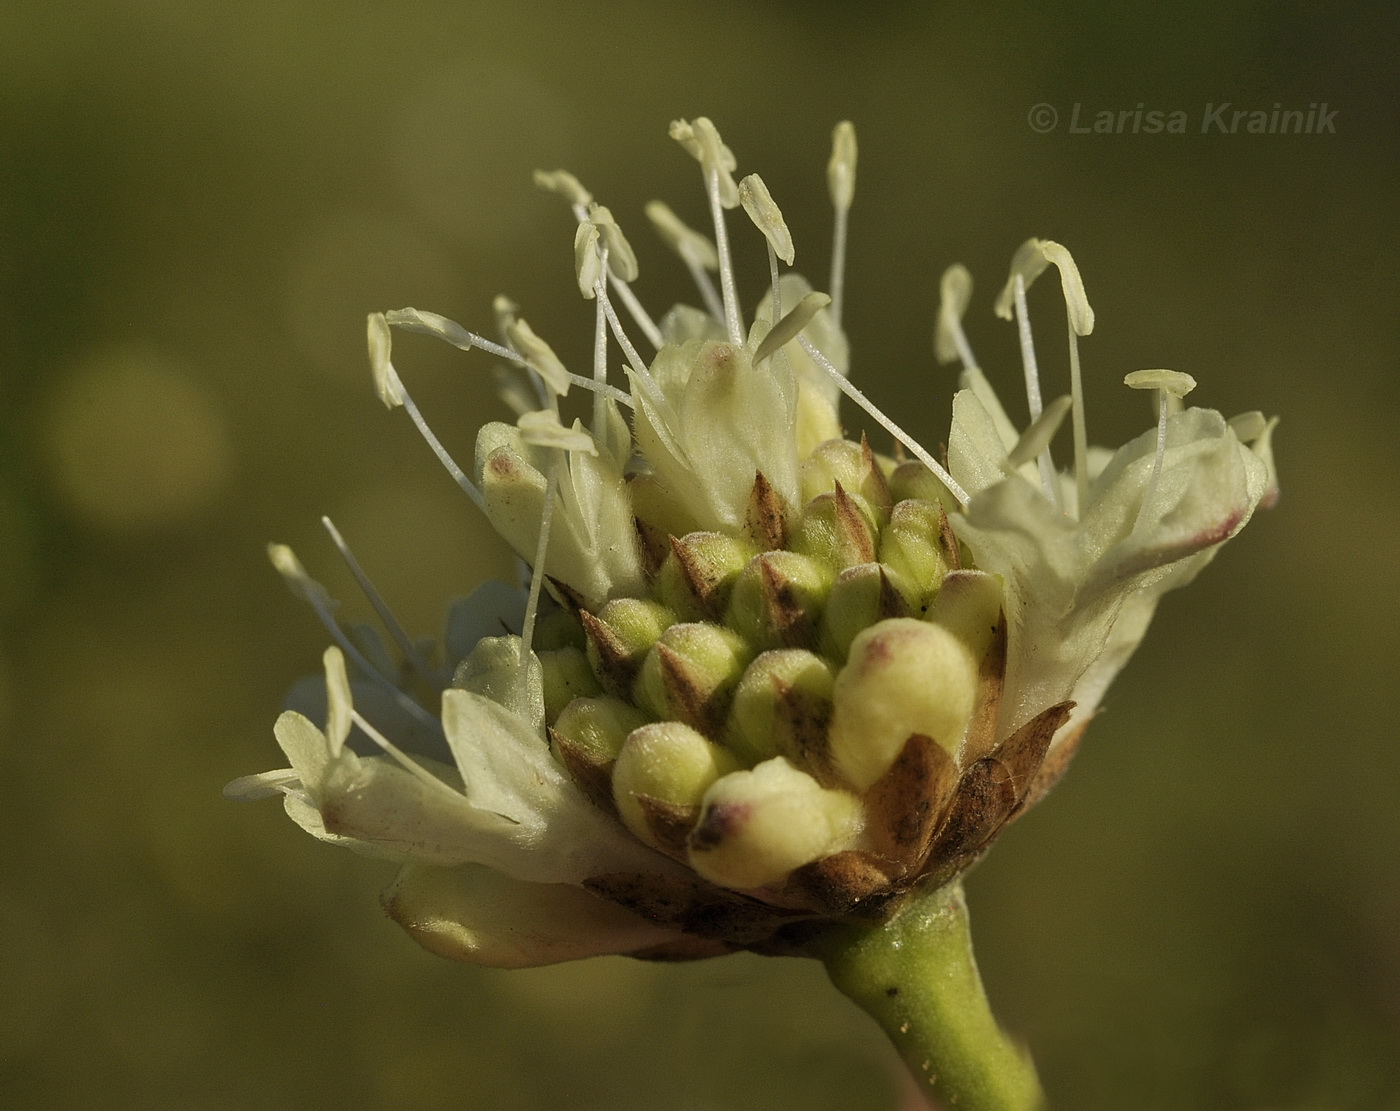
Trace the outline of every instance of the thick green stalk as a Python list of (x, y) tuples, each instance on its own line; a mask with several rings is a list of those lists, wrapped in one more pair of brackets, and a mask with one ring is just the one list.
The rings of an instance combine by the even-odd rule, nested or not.
[(812, 950), (823, 961), (835, 986), (865, 1010), (881, 1025), (922, 1087), (955, 1111), (1041, 1111), (1046, 1104), (1033, 1065), (1027, 1052), (1001, 1030), (991, 1012), (972, 952), (966, 905), (960, 881), (939, 889), (918, 893), (890, 921), (870, 927), (844, 927), (824, 937)]

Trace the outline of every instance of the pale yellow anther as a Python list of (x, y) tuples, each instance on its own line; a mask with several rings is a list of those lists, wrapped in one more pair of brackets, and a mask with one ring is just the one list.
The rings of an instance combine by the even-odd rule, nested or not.
[(742, 206), (755, 225), (763, 234), (776, 255), (789, 265), (793, 263), (795, 254), (792, 236), (779, 209), (762, 179), (756, 174), (750, 174), (739, 183), (739, 193)]
[(961, 355), (958, 342), (961, 321), (970, 302), (973, 284), (972, 276), (964, 265), (956, 263), (946, 269), (940, 282), (940, 302), (936, 325), (935, 340), (935, 353), (941, 364), (958, 360)]
[(831, 303), (831, 299), (827, 294), (815, 291), (807, 294), (787, 313), (777, 322), (760, 343), (753, 356), (755, 366), (795, 339), (819, 312)]
[(315, 606), (327, 606), (331, 604), (329, 596), (322, 585), (310, 577), (290, 547), (282, 544), (270, 543), (266, 549), (270, 560), (289, 588), (296, 597)]
[(1041, 248), (1042, 241), (1032, 237), (1021, 244), (1013, 256), (1007, 281), (998, 297), (994, 307), (995, 314), (1002, 319), (1012, 320), (1016, 278), (1020, 276), (1027, 290), (1049, 264)]
[(541, 378), (552, 393), (559, 396), (567, 394), (570, 382), (567, 370), (549, 345), (535, 333), (523, 318), (515, 318), (507, 325), (505, 331), (511, 345)]
[(534, 174), (534, 182), (540, 188), (560, 196), (570, 204), (576, 206), (588, 206), (592, 201), (592, 195), (571, 172), (563, 170), (548, 171), (536, 170)]
[(854, 126), (850, 121), (840, 121), (833, 130), (833, 145), (827, 171), (829, 189), (833, 206), (838, 209), (849, 209), (853, 202), (857, 157), (857, 147)]
[(717, 176), (721, 203), (725, 208), (732, 209), (740, 204), (738, 190), (732, 174), (738, 164), (731, 150), (724, 144), (712, 122), (707, 117), (697, 117), (694, 121), (677, 120), (672, 122), (669, 129), (670, 136), (698, 161), (707, 175), (713, 173)]
[(576, 231), (574, 245), (576, 276), (580, 291), (585, 298), (592, 300), (595, 296), (597, 284), (602, 275), (602, 264), (599, 250), (600, 236), (598, 228), (591, 222), (585, 221), (580, 223)]
[(352, 724), (353, 704), (344, 656), (340, 648), (330, 645), (323, 654), (323, 664), (326, 683), (328, 710), (326, 733), (333, 758), (339, 756), (350, 733)]
[(659, 235), (682, 259), (693, 262), (710, 271), (718, 270), (719, 262), (715, 246), (708, 237), (690, 228), (662, 201), (652, 200), (645, 207), (645, 213)]
[(1052, 241), (1030, 238), (1018, 248), (1013, 257), (1008, 278), (995, 304), (995, 312), (1000, 318), (1008, 320), (1013, 318), (1016, 278), (1021, 278), (1027, 291), (1048, 265), (1055, 265), (1060, 272), (1062, 289), (1070, 322), (1075, 334), (1082, 336), (1091, 334), (1094, 324), (1094, 313), (1088, 302), (1081, 276), (1068, 250), (1061, 245)]
[(635, 281), (639, 273), (637, 257), (608, 208), (602, 205), (594, 203), (588, 206), (589, 218), (597, 228), (603, 246), (607, 248), (610, 271), (624, 281)]
[(1047, 261), (1058, 269), (1061, 279), (1062, 291), (1071, 325), (1078, 336), (1086, 336), (1092, 332), (1095, 320), (1094, 313), (1088, 302), (1081, 275), (1068, 249), (1053, 241), (1042, 241), (1041, 250)]
[(547, 448), (557, 448), (596, 456), (599, 452), (593, 438), (577, 420), (572, 427), (564, 427), (555, 413), (550, 410), (531, 410), (520, 415), (516, 422), (524, 442), (533, 446)]
[(506, 295), (497, 295), (493, 300), (493, 312), (496, 319), (498, 328), (502, 334), (518, 315), (520, 306)]
[(403, 405), (402, 386), (390, 360), (392, 341), (390, 327), (383, 313), (372, 313), (368, 315), (367, 326), (368, 351), (377, 395), (389, 409)]
[(1124, 379), (1124, 384), (1131, 388), (1144, 390), (1153, 389), (1161, 390), (1170, 396), (1179, 399), (1183, 398), (1196, 388), (1197, 383), (1190, 374), (1164, 369), (1147, 369), (1129, 373)]
[(1006, 460), (1007, 467), (1013, 470), (1037, 458), (1050, 444), (1063, 421), (1073, 407), (1071, 395), (1064, 395), (1047, 405), (1039, 417), (1023, 432)]

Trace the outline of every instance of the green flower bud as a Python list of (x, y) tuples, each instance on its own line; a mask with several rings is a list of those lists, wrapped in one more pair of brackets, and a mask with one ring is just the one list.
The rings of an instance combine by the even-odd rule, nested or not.
[(968, 647), (974, 660), (980, 661), (990, 646), (1002, 616), (1003, 592), (1001, 582), (997, 577), (981, 571), (959, 570), (950, 573), (944, 580), (938, 595), (925, 618), (945, 628)]
[(895, 504), (889, 522), (880, 537), (879, 554), (880, 562), (899, 574), (912, 591), (916, 614), (925, 612), (933, 600), (948, 570), (940, 542), (942, 514), (938, 502), (907, 499)]
[(669, 626), (645, 657), (634, 688), (635, 702), (657, 718), (680, 720), (707, 734), (717, 735), (728, 708), (729, 699), (752, 654), (744, 640), (729, 629), (707, 623), (685, 623)]
[(848, 792), (826, 789), (780, 756), (747, 771), (738, 771), (718, 779), (705, 795), (700, 820), (688, 839), (689, 861), (698, 873), (716, 884), (733, 889), (748, 890), (780, 884), (796, 868), (852, 846), (860, 830), (862, 815), (860, 801)]
[(834, 767), (856, 790), (866, 790), (884, 775), (913, 733), (927, 736), (956, 758), (973, 707), (977, 686), (977, 663), (964, 643), (942, 626), (909, 618), (882, 621), (855, 637), (847, 664), (837, 675), (833, 692), (834, 706), (829, 741)]
[(833, 586), (822, 616), (820, 639), (821, 650), (832, 659), (844, 661), (857, 635), (877, 622), (890, 618), (907, 616), (914, 612), (914, 593), (903, 576), (884, 565), (871, 562), (849, 568), (841, 573)]
[(833, 492), (819, 495), (807, 503), (791, 543), (793, 550), (824, 562), (837, 571), (875, 559), (879, 532), (872, 514), (863, 500), (851, 497), (838, 481)]
[(962, 508), (943, 483), (922, 463), (916, 460), (907, 460), (896, 467), (889, 479), (889, 489), (895, 503), (912, 499), (940, 504), (949, 513), (960, 512)]
[(725, 618), (727, 624), (761, 649), (813, 644), (820, 611), (831, 585), (831, 571), (824, 564), (795, 552), (780, 550), (763, 553), (751, 561), (735, 580)]
[(615, 697), (604, 695), (596, 697), (579, 697), (570, 702), (560, 713), (551, 728), (557, 756), (560, 741), (586, 756), (593, 764), (610, 764), (616, 759), (629, 733), (647, 723), (642, 714), (634, 707)]
[(671, 721), (643, 725), (632, 732), (624, 741), (613, 768), (613, 800), (623, 821), (636, 836), (656, 848), (677, 848), (685, 835), (678, 827), (691, 828), (698, 816), (700, 803), (712, 783), (738, 766), (730, 753), (681, 722)]
[(576, 698), (601, 694), (601, 688), (584, 651), (573, 646), (537, 652), (542, 667), (544, 704), (546, 720), (553, 721), (566, 706)]
[(654, 595), (683, 620), (716, 619), (724, 612), (734, 580), (756, 553), (754, 546), (742, 540), (715, 532), (695, 532), (670, 542), (671, 551), (659, 571), (653, 586)]
[(877, 518), (884, 518), (892, 504), (890, 489), (866, 441), (862, 438), (860, 445), (844, 439), (832, 439), (819, 444), (802, 466), (801, 489), (804, 500), (808, 501), (824, 493), (832, 492), (838, 482), (850, 495), (864, 499)]
[(728, 745), (747, 766), (782, 754), (800, 767), (817, 768), (826, 766), (826, 736), (832, 709), (833, 670), (820, 656), (802, 649), (784, 649), (764, 652), (746, 670), (735, 693), (728, 724)]
[(620, 598), (607, 603), (596, 616), (582, 610), (580, 616), (588, 642), (587, 653), (590, 665), (605, 688), (622, 697), (628, 696), (643, 658), (664, 631), (674, 620), (674, 615), (659, 603), (635, 598)]

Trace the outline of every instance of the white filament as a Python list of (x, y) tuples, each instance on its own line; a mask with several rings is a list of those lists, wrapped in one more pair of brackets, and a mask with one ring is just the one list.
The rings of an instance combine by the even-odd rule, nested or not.
[(887, 417), (855, 386), (804, 336), (799, 336), (797, 341), (836, 385), (911, 452), (914, 456), (934, 473), (962, 506), (966, 507), (969, 501), (969, 495), (938, 462), (912, 437), (906, 433)]
[(837, 205), (835, 209), (831, 266), (829, 289), (832, 300), (831, 309), (835, 325), (840, 328), (842, 320), (849, 206)]
[(339, 531), (328, 516), (322, 516), (322, 523), (349, 569), (382, 622), (418, 674), (426, 680), (441, 686), (436, 672), (431, 668), (363, 569)]
[(742, 346), (744, 339), (738, 304), (736, 286), (725, 217), (721, 201), (718, 168), (709, 168), (705, 175), (707, 193), (710, 204), (719, 264), (724, 322), (731, 342), (736, 346)]
[[(1042, 401), (1037, 363), (1026, 303), (1026, 284), (1019, 270), (1014, 277), (1014, 306), (1025, 376), (1029, 413), (1032, 423), (1042, 414)], [(1048, 446), (1038, 457), (1040, 476), (1044, 492), (1053, 505), (1060, 506), (1052, 458)]]

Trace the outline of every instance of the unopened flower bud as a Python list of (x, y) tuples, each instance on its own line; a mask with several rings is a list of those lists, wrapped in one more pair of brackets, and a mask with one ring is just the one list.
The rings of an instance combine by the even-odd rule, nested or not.
[(587, 655), (594, 672), (608, 690), (623, 697), (628, 696), (642, 660), (664, 631), (674, 620), (674, 615), (659, 603), (635, 598), (620, 598), (607, 603), (596, 616), (583, 611), (580, 615), (588, 642)]
[(943, 627), (908, 617), (879, 622), (861, 633), (852, 644), (848, 662), (835, 678), (833, 719), (829, 739), (834, 766), (847, 782), (863, 792), (886, 773), (912, 734), (928, 736), (951, 755), (956, 755), (973, 708), (977, 682), (977, 663), (964, 643)]
[(727, 710), (730, 696), (751, 656), (749, 648), (741, 638), (729, 629), (706, 623), (684, 623), (670, 626), (646, 655), (634, 688), (636, 702), (657, 717), (680, 720), (708, 734), (716, 734)]
[(944, 579), (937, 596), (925, 616), (954, 635), (969, 649), (974, 659), (979, 661), (989, 648), (1002, 617), (1003, 591), (999, 579), (985, 572), (973, 570), (960, 570), (949, 573)]
[(820, 643), (822, 651), (834, 660), (845, 660), (857, 635), (877, 622), (891, 618), (907, 616), (914, 612), (913, 599), (914, 593), (901, 575), (880, 563), (868, 562), (843, 570), (834, 583), (822, 616)]
[(861, 498), (882, 518), (892, 506), (890, 489), (867, 442), (856, 444), (848, 440), (834, 439), (820, 444), (802, 466), (801, 485), (803, 499), (808, 500), (833, 491), (838, 482), (849, 495)]
[(916, 460), (907, 460), (896, 467), (889, 479), (889, 489), (895, 503), (906, 500), (917, 500), (937, 503), (949, 512), (961, 512), (961, 506), (938, 477), (922, 463)]
[(940, 542), (942, 517), (939, 505), (934, 502), (909, 499), (895, 504), (888, 524), (880, 535), (879, 556), (880, 562), (895, 571), (912, 590), (917, 603), (916, 612), (923, 613), (931, 603), (949, 569)]
[(743, 540), (715, 532), (693, 532), (679, 539), (671, 538), (671, 551), (659, 571), (653, 587), (654, 594), (683, 620), (714, 619), (723, 614), (735, 579), (756, 553), (753, 545)]
[(640, 726), (627, 737), (613, 766), (613, 800), (625, 824), (637, 837), (656, 847), (669, 847), (677, 840), (668, 835), (676, 824), (692, 825), (705, 793), (718, 779), (736, 768), (732, 754), (681, 722), (667, 721)]
[(875, 560), (879, 533), (868, 506), (847, 494), (839, 482), (833, 493), (819, 495), (807, 504), (791, 542), (792, 550), (829, 564), (836, 571)]
[(781, 649), (762, 653), (746, 670), (734, 695), (728, 726), (728, 745), (749, 766), (781, 754), (802, 768), (824, 766), (826, 758), (826, 736), (831, 714), (834, 675), (828, 663), (812, 652), (799, 649)]
[(596, 800), (606, 801), (612, 797), (611, 776), (613, 765), (628, 735), (645, 723), (645, 718), (636, 708), (617, 698), (606, 696), (576, 698), (563, 709), (549, 730), (553, 753), (574, 779)]
[(762, 553), (751, 561), (735, 580), (726, 614), (726, 624), (737, 630), (750, 642), (763, 649), (809, 644), (815, 634), (817, 619), (832, 582), (831, 570), (821, 562), (791, 551), (779, 550)]
[(705, 795), (700, 821), (688, 839), (690, 865), (704, 877), (721, 886), (743, 891), (779, 884), (796, 868), (852, 846), (862, 824), (860, 801), (846, 791), (826, 789), (780, 756), (747, 771), (738, 771), (718, 779)]
[(542, 670), (543, 692), (546, 720), (553, 720), (573, 699), (600, 694), (601, 688), (584, 651), (574, 646), (537, 652)]

